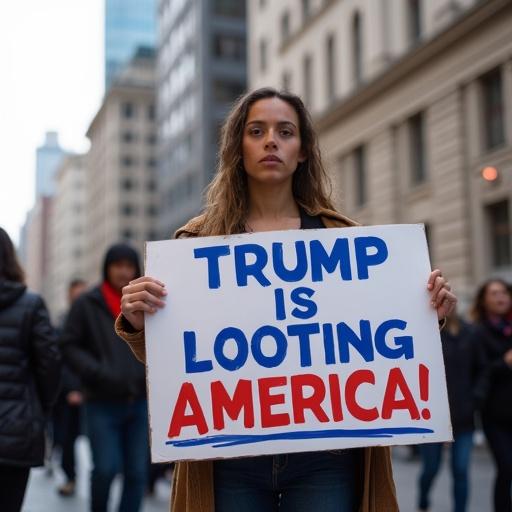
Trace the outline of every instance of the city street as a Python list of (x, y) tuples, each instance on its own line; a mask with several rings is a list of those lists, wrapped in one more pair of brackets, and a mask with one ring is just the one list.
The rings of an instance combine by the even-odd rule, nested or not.
[[(32, 471), (23, 509), (23, 512), (87, 512), (88, 474), (90, 466), (90, 457), (86, 440), (82, 437), (78, 443), (79, 465), (78, 493), (72, 498), (62, 498), (56, 492), (55, 488), (61, 480), (61, 474), (56, 470), (54, 477), (49, 477), (44, 469), (40, 468)], [(471, 480), (471, 498), (468, 512), (486, 512), (491, 510), (491, 489), (494, 470), (487, 448), (474, 448)], [(399, 447), (394, 450), (394, 468), (401, 512), (415, 512), (416, 488), (419, 466), (416, 460), (411, 461), (407, 459), (408, 451), (405, 447)], [(438, 477), (432, 497), (432, 512), (451, 512), (451, 478), (448, 467), (449, 453), (447, 456), (442, 471)], [(143, 512), (167, 512), (170, 488), (166, 481), (162, 480), (157, 485), (156, 496), (145, 499)], [(115, 510), (120, 490), (120, 482), (115, 482), (111, 510)]]

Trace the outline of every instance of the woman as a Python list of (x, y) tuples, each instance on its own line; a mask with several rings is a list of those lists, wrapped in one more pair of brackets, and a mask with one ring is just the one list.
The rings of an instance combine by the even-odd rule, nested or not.
[[(203, 236), (291, 229), (355, 226), (355, 222), (336, 212), (325, 190), (326, 174), (322, 164), (316, 136), (309, 115), (298, 96), (265, 88), (243, 96), (234, 107), (223, 128), (219, 168), (209, 188), (204, 213), (176, 232), (177, 237)], [(282, 455), (230, 460), (181, 463), (176, 467), (171, 507), (174, 512), (290, 511), (305, 512), (318, 507), (324, 512), (372, 511), (389, 512), (398, 510), (392, 477), (389, 448), (375, 447), (362, 450), (339, 450), (335, 454), (326, 452)], [(140, 359), (144, 361), (144, 315), (154, 313), (164, 305), (165, 285), (149, 277), (144, 277), (134, 281), (123, 290), (122, 313), (116, 323), (118, 334), (126, 340)], [(435, 270), (428, 281), (433, 307), (437, 308), (439, 318), (444, 318), (451, 310), (456, 300), (440, 271)]]
[(0, 511), (5, 512), (17, 512), (21, 509), (30, 467), (44, 465), (44, 429), (47, 416), (57, 394), (60, 375), (60, 357), (54, 332), (50, 324), (48, 314), (42, 299), (37, 295), (26, 291), (22, 269), (16, 259), (14, 247), (7, 233), (0, 227)]
[(477, 292), (472, 311), (472, 317), (476, 324), (474, 339), (481, 352), (483, 369), (476, 394), (482, 403), (481, 414), (484, 431), (496, 464), (497, 470), (494, 488), (494, 512), (512, 512), (511, 494), (512, 478), (512, 313), (512, 296), (510, 288), (505, 282), (499, 279), (491, 279), (482, 285)]

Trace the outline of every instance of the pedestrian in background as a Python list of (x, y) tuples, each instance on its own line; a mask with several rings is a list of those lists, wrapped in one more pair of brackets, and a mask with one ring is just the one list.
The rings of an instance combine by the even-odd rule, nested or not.
[[(476, 401), (474, 397), (480, 370), (480, 363), (477, 350), (472, 338), (472, 326), (462, 320), (455, 312), (454, 313), (448, 317), (445, 327), (441, 332), (441, 338), (446, 377), (451, 419), (454, 441), (450, 446), (451, 454), (451, 465), (454, 512), (465, 512), (469, 494), (469, 473), (470, 459), (473, 443), (473, 433), (475, 426)], [(419, 489), (418, 507), (420, 511), (428, 511), (430, 506), (430, 492), (441, 465), (444, 443), (430, 443), (419, 445), (422, 467), (418, 483)]]
[[(75, 444), (81, 430), (83, 397), (80, 380), (65, 362), (62, 369), (62, 386), (54, 411), (53, 417), (54, 447), (59, 446), (61, 451), (60, 465), (66, 479), (57, 489), (59, 494), (66, 497), (74, 494), (76, 486), (76, 475)], [(80, 279), (73, 279), (68, 286), (68, 305), (71, 306), (74, 302), (86, 289), (86, 282)], [(60, 323), (62, 329), (67, 313)]]
[(512, 295), (510, 286), (501, 279), (491, 279), (482, 285), (477, 292), (472, 311), (472, 317), (476, 324), (474, 339), (481, 351), (483, 369), (478, 388), (478, 396), (481, 403), (481, 413), (483, 428), (493, 456), (497, 470), (494, 488), (494, 512), (512, 512), (512, 390)]
[(31, 467), (43, 465), (45, 444), (44, 434), (47, 418), (57, 395), (60, 377), (60, 356), (55, 333), (50, 323), (48, 312), (41, 297), (28, 291), (24, 283), (24, 273), (17, 260), (13, 244), (5, 230), (0, 227), (0, 512), (18, 512), (21, 508)]
[(123, 488), (119, 508), (119, 512), (136, 512), (140, 509), (146, 484), (148, 461), (148, 424), (144, 366), (137, 361), (126, 344), (114, 332), (114, 319), (120, 312), (121, 289), (140, 275), (138, 256), (134, 249), (124, 243), (110, 247), (104, 259), (102, 283), (81, 295), (72, 305), (61, 336), (61, 341), (65, 361), (80, 378), (85, 396), (85, 412), (87, 431), (91, 446), (93, 465), (91, 480), (91, 511), (96, 512), (106, 512), (112, 482), (117, 473), (123, 473)]

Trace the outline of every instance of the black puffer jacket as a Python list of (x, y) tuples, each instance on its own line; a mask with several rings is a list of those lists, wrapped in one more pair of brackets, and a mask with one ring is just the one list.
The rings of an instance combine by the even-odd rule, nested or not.
[(481, 371), (481, 364), (478, 350), (472, 337), (473, 327), (460, 320), (460, 331), (456, 334), (452, 334), (446, 326), (441, 332), (441, 338), (446, 374), (448, 394), (452, 426), (454, 435), (474, 430), (474, 416), (476, 412), (477, 404), (475, 396), (478, 379)]
[(60, 375), (60, 355), (56, 341), (55, 333), (51, 326), (46, 308), (43, 301), (38, 295), (27, 292), (24, 285), (0, 279), (0, 464), (25, 467), (38, 466), (43, 464), (44, 456), (44, 430), (46, 417), (57, 395)]
[(73, 303), (61, 335), (60, 341), (65, 361), (80, 379), (88, 400), (108, 400), (123, 401), (145, 397), (145, 370), (143, 365), (135, 359), (126, 343), (114, 331), (114, 319), (109, 309), (98, 286), (84, 293)]

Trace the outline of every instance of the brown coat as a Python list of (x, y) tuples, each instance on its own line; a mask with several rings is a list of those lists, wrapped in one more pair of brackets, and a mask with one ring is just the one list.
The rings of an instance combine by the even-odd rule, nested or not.
[[(209, 460), (177, 463), (174, 475), (171, 500), (171, 512), (214, 512), (213, 463)], [(362, 498), (359, 512), (399, 512), (392, 472), (392, 468), (389, 447), (369, 447), (364, 449), (364, 456)], [(117, 319), (115, 326), (117, 334), (127, 342), (135, 355), (141, 362), (145, 362), (145, 338), (144, 331), (135, 332), (121, 314)], [(325, 227), (345, 227), (358, 225), (354, 221), (336, 212), (328, 210), (322, 210), (311, 214), (320, 214)], [(197, 236), (201, 222), (201, 217), (191, 220), (186, 226), (177, 231), (176, 237)]]

